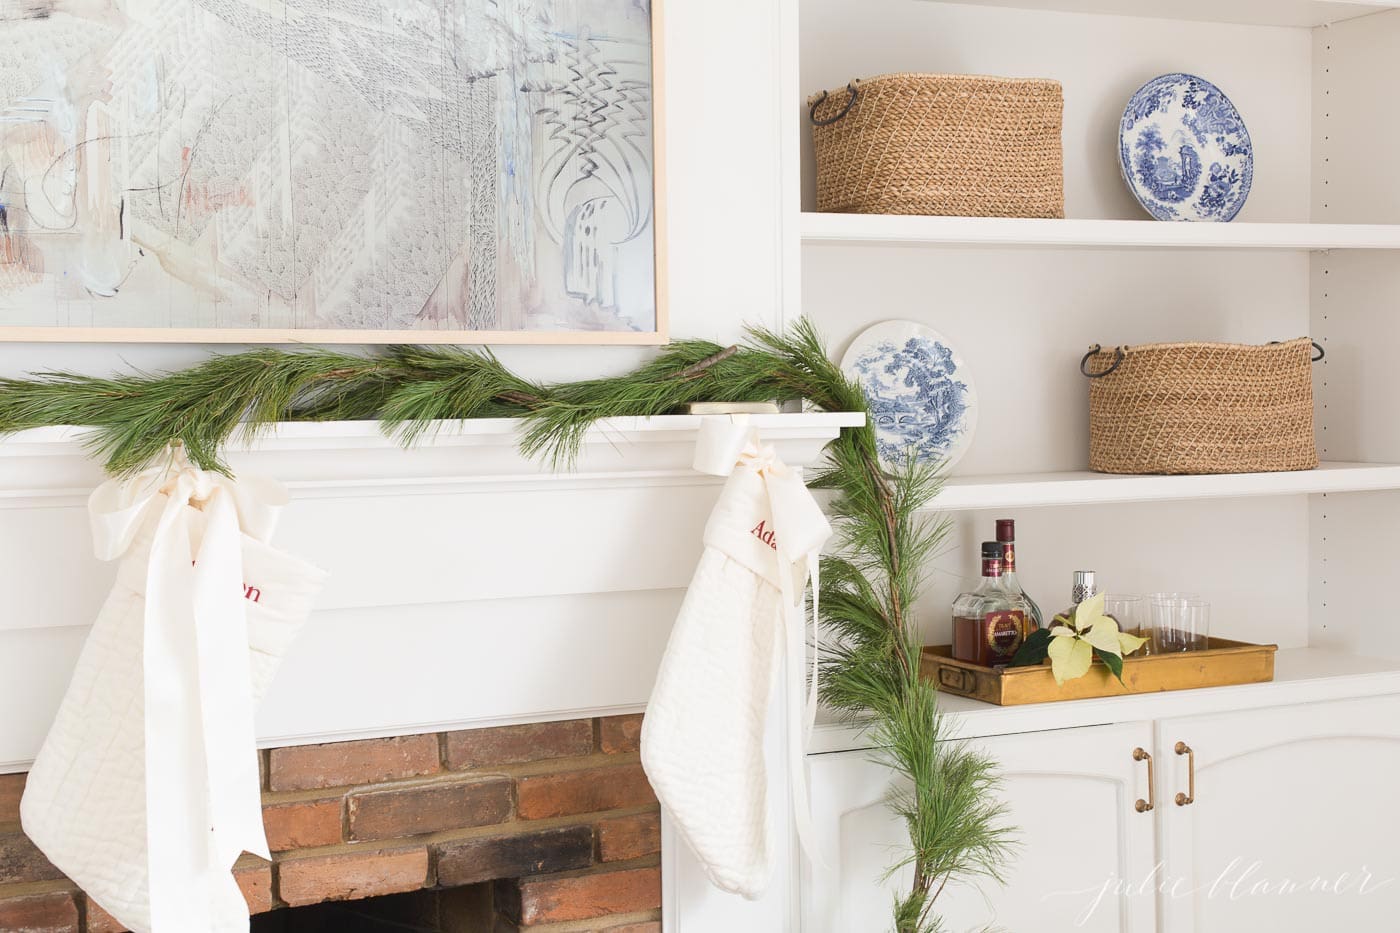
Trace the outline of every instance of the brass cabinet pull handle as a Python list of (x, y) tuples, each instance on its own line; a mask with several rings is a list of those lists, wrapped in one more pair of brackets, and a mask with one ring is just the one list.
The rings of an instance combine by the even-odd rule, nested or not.
[(1179, 756), (1185, 754), (1188, 758), (1188, 793), (1177, 793), (1175, 801), (1178, 806), (1187, 806), (1193, 804), (1195, 797), (1195, 768), (1194, 751), (1182, 741), (1175, 744), (1175, 753)]
[(1132, 754), (1135, 761), (1146, 761), (1148, 772), (1148, 794), (1147, 799), (1138, 799), (1135, 804), (1136, 812), (1143, 813), (1153, 811), (1155, 802), (1155, 781), (1153, 756), (1142, 748), (1138, 746)]

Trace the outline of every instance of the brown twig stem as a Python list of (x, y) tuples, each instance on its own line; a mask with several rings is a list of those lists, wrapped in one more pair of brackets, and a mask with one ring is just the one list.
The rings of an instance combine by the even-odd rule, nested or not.
[(701, 375), (711, 367), (733, 356), (739, 352), (739, 346), (731, 345), (723, 350), (677, 372), (674, 378), (684, 381), (694, 379)]
[(499, 393), (497, 397), (504, 401), (524, 406), (530, 408), (535, 408), (543, 403), (543, 399), (525, 392), (513, 390), (509, 390)]

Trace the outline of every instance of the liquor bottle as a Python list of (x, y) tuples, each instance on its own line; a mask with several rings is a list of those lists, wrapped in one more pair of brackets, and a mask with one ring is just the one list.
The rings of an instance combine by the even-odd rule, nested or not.
[(1017, 563), (1015, 541), (1015, 521), (1010, 519), (996, 520), (996, 539), (1003, 545), (1003, 580), (1008, 589), (1018, 592), (1029, 604), (1030, 612), (1026, 634), (1027, 638), (1034, 631), (1043, 627), (1044, 623), (1041, 610), (1034, 600), (1025, 591), (1021, 585), (1017, 573)]
[(999, 542), (987, 542), (982, 545), (982, 580), (977, 589), (960, 595), (953, 605), (953, 658), (989, 667), (1007, 665), (1013, 658), (1023, 641), (1030, 611), (1029, 603), (1020, 593), (1007, 587), (1004, 580), (1003, 547)]
[(1095, 571), (1075, 571), (1072, 589), (1072, 603), (1069, 608), (1054, 617), (1053, 624), (1068, 624), (1069, 620), (1073, 618), (1076, 608), (1082, 603), (1094, 597), (1098, 591)]

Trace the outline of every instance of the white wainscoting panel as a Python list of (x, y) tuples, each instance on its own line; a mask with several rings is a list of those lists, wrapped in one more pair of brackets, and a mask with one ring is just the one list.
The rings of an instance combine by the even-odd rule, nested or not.
[[(263, 745), (276, 746), (308, 742), (570, 718), (582, 710), (593, 712), (640, 712), (649, 697), (662, 654), (685, 591), (681, 589), (326, 611), (317, 613), (290, 652), (260, 713), (258, 734)], [(337, 732), (325, 732), (328, 722), (349, 724)], [(304, 688), (307, 682), (318, 685), (313, 695)]]
[[(53, 628), (0, 631), (0, 773), (28, 770), (48, 730), (65, 690), (90, 625)], [(55, 568), (54, 576), (62, 576), (62, 568)]]

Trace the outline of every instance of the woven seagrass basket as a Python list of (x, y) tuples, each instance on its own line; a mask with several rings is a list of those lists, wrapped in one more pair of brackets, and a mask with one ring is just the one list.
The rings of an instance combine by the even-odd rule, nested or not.
[(1058, 81), (977, 76), (902, 73), (854, 81), (845, 88), (816, 95), (809, 100), (817, 165), (818, 210), (827, 212), (1042, 218), (1064, 217), (1062, 128), (1063, 92)]
[(1318, 464), (1314, 435), (1312, 366), (1315, 345), (1307, 337), (1287, 342), (1258, 346), (1205, 343), (1158, 344), (1105, 350), (1095, 346), (1081, 363), (1081, 371), (1090, 378), (1090, 466), (1093, 471), (1120, 474), (1208, 474), (1313, 470)]

